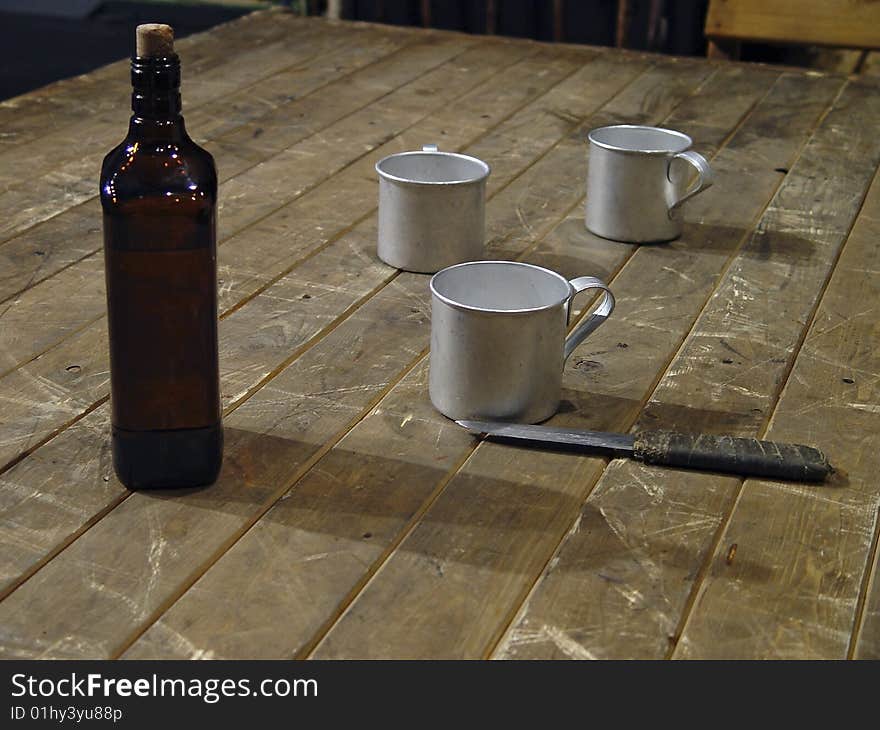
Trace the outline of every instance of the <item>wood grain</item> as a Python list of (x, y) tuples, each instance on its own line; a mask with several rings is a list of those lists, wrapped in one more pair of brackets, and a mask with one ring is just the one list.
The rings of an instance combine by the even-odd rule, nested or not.
[[(380, 297), (376, 297), (368, 302), (366, 313), (358, 313), (353, 320), (348, 320), (330, 333), (312, 352), (317, 353), (312, 355), (308, 353), (277, 377), (291, 378), (291, 382), (297, 382), (291, 370), (297, 373), (309, 373), (308, 377), (313, 379), (318, 378), (315, 382), (320, 383), (320, 387), (308, 388), (303, 393), (314, 393), (328, 388), (329, 375), (320, 372), (321, 368), (315, 365), (322, 356), (331, 357), (328, 353), (335, 352), (341, 347), (349, 347), (353, 338), (357, 340), (359, 336), (354, 335), (370, 317), (370, 312), (378, 311), (373, 307), (382, 307), (391, 311), (400, 308), (401, 297), (399, 288), (390, 288)], [(346, 252), (346, 242), (340, 242), (333, 251), (329, 248), (321, 252), (321, 260), (315, 259), (313, 283), (310, 288), (301, 288), (297, 291), (308, 293), (313, 297), (320, 292), (324, 294), (323, 299), (316, 302), (312, 299), (307, 300), (310, 304), (304, 305), (300, 295), (294, 298), (299, 306), (311, 306), (314, 302), (316, 307), (329, 306), (328, 302), (333, 302), (341, 313), (346, 303), (334, 295), (334, 290), (339, 291), (342, 287), (338, 285), (327, 286), (328, 278), (338, 274), (337, 269), (340, 255)], [(266, 386), (257, 393), (255, 407), (260, 403), (260, 398), (269, 398), (261, 408), (268, 409), (265, 418), (273, 420), (278, 419), (287, 422), (293, 419), (292, 427), (304, 417), (315, 418), (338, 426), (338, 416), (343, 415), (350, 419), (351, 414), (346, 411), (342, 414), (324, 413), (324, 408), (318, 408), (316, 404), (328, 401), (334, 403), (338, 400), (327, 391), (323, 397), (315, 400), (312, 406), (308, 407), (303, 403), (295, 408), (307, 408), (302, 416), (284, 415), (299, 398), (291, 395), (280, 398), (271, 395), (271, 390)], [(407, 361), (400, 362), (399, 357), (412, 357), (409, 349), (414, 337), (405, 329), (400, 332), (400, 324), (397, 317), (391, 317), (388, 322), (380, 321), (382, 337), (377, 333), (377, 342), (383, 343), (375, 348), (376, 352), (370, 351), (370, 357), (379, 359), (381, 367), (390, 367), (396, 362), (398, 367), (404, 367)], [(356, 259), (352, 260), (347, 269), (353, 275), (366, 277), (371, 272), (387, 279), (390, 271), (376, 262), (373, 252), (375, 245), (375, 222), (371, 220), (369, 226), (364, 225), (370, 235), (356, 237), (348, 244), (357, 246), (359, 252)], [(351, 362), (350, 369), (346, 370), (340, 366), (337, 369), (339, 378), (347, 377), (350, 381), (342, 381), (339, 386), (341, 392), (349, 392), (353, 399), (370, 397), (371, 391), (380, 386), (368, 386), (363, 383), (363, 371), (359, 368), (368, 367), (370, 360), (358, 354), (357, 358), (348, 357)], [(419, 292), (419, 299), (412, 305), (406, 309), (406, 315), (411, 321), (420, 325), (420, 337), (426, 337), (426, 323), (424, 319), (417, 317), (419, 301), (425, 296), (424, 277), (412, 276), (406, 286), (412, 288)], [(272, 335), (280, 329), (279, 324), (284, 319), (290, 323), (290, 318), (275, 317), (273, 322), (263, 323), (260, 318), (261, 310), (255, 308), (255, 317), (250, 320), (252, 328), (265, 327), (262, 348), (265, 353), (271, 341), (266, 335)], [(488, 113), (490, 123), (506, 106), (512, 105), (516, 108), (524, 102), (522, 92), (511, 94), (498, 94), (495, 103), (484, 108), (490, 111), (494, 110), (495, 114)], [(212, 527), (204, 526), (209, 537), (201, 554), (202, 558), (210, 557), (211, 545), (217, 546), (216, 538), (230, 531), (224, 529), (224, 523)], [(583, 91), (574, 87), (564, 87), (558, 97), (554, 96), (540, 104), (550, 104), (552, 109), (553, 101), (572, 100), (576, 97), (583, 97)], [(41, 571), (11, 596), (3, 605), (16, 600), (15, 596), (22, 590), (28, 591), (35, 581), (40, 581), (45, 571)], [(112, 519), (142, 519), (142, 517), (125, 517), (128, 513), (123, 508), (129, 509), (130, 498), (124, 505), (113, 512)], [(235, 446), (231, 444), (227, 452), (227, 461), (238, 459), (248, 460), (252, 457), (243, 451), (239, 457), (235, 456)], [(206, 517), (202, 511), (188, 511), (182, 507), (183, 513), (196, 520), (195, 525)], [(534, 120), (534, 108), (538, 108), (538, 102), (534, 102), (525, 108), (523, 112), (524, 118)], [(294, 478), (298, 465), (297, 461), (290, 461), (279, 465), (275, 468), (292, 470)], [(188, 551), (188, 557), (192, 568), (198, 565), (199, 553)], [(174, 589), (175, 574), (169, 573), (169, 583), (162, 583), (166, 590)], [(82, 539), (88, 542), (93, 539), (101, 539), (93, 528)], [(51, 570), (58, 560), (65, 561), (70, 551), (65, 551), (60, 557), (50, 563), (45, 570)], [(290, 299), (292, 282), (288, 281), (278, 288), (286, 287), (287, 291), (282, 300)], [(237, 429), (235, 419), (240, 410), (227, 420), (227, 427)], [(299, 328), (291, 328), (293, 333), (284, 335), (288, 343), (299, 332)], [(510, 144), (509, 138), (502, 134), (498, 144), (504, 146)], [(81, 588), (85, 593), (94, 592), (94, 586), (86, 585)], [(565, 127), (556, 133), (561, 134), (572, 127), (572, 122), (566, 122)], [(356, 287), (363, 284), (351, 278), (347, 285)], [(357, 266), (357, 260), (369, 261), (369, 267)], [(553, 119), (558, 126), (558, 116), (547, 114), (547, 120)], [(306, 267), (296, 270), (297, 274), (304, 273), (308, 274)], [(510, 124), (517, 124), (516, 115), (510, 118)], [(508, 180), (515, 176), (515, 171), (508, 171)], [(511, 83), (517, 84), (517, 76), (511, 76)], [(144, 553), (150, 552), (150, 545), (144, 545)], [(300, 280), (300, 287), (307, 287), (306, 281)], [(104, 603), (104, 598), (93, 597), (89, 600), (99, 600)], [(250, 441), (245, 441), (243, 448), (249, 448)], [(480, 119), (488, 112), (484, 111), (476, 117)], [(471, 106), (475, 113), (479, 109), (475, 104)], [(25, 468), (29, 460), (25, 460), (20, 466)], [(140, 500), (143, 496), (135, 495), (132, 499)], [(374, 177), (369, 183), (371, 187), (375, 185)], [(259, 516), (259, 505), (253, 517)], [(240, 349), (247, 354), (248, 346)], [(602, 69), (602, 74), (607, 76), (607, 69)], [(120, 624), (120, 630), (125, 631), (125, 625)], [(289, 303), (285, 303), (285, 310), (289, 310)], [(317, 441), (314, 448), (318, 448), (321, 442)], [(223, 333), (225, 319), (220, 329)], [(245, 309), (240, 309), (241, 314), (245, 315)], [(474, 121), (471, 125), (478, 125), (480, 122)], [(228, 319), (233, 322), (235, 314)], [(267, 479), (273, 479), (272, 475), (267, 475)], [(304, 357), (307, 362), (300, 364)], [(545, 74), (550, 80), (554, 77)], [(108, 613), (114, 613), (112, 607)], [(285, 344), (282, 351), (289, 346)], [(271, 302), (271, 296), (266, 299)], [(416, 309), (412, 313), (409, 309)], [(224, 547), (221, 541), (220, 548)], [(331, 359), (336, 359), (335, 354)], [(79, 545), (79, 540), (74, 546)], [(21, 649), (11, 650), (16, 652)], [(275, 383), (277, 379), (270, 381)], [(308, 458), (307, 452), (304, 458)], [(590, 103), (583, 101), (579, 103)], [(283, 480), (279, 483), (284, 484)]]
[[(79, 105), (92, 108), (82, 114), (70, 109), (71, 122), (26, 144), (19, 144), (0, 153), (2, 168), (0, 175), (0, 205), (7, 215), (17, 211), (14, 205), (21, 202), (30, 203), (30, 218), (13, 218), (0, 229), (0, 237), (4, 239), (29, 224), (28, 220), (38, 221), (52, 214), (63, 201), (56, 195), (52, 201), (39, 198), (44, 181), (60, 183), (82, 177), (82, 170), (87, 170), (89, 179), (93, 178), (104, 154), (124, 136), (130, 111), (130, 72), (117, 64), (115, 76), (99, 98), (85, 89)], [(344, 35), (335, 33), (317, 37), (306, 25), (282, 23), (263, 23), (253, 43), (248, 47), (246, 35), (213, 42), (213, 53), (189, 65), (186, 55), (182, 57), (182, 87), (185, 109), (189, 114), (208, 101), (216, 101), (279, 71), (344, 43)], [(227, 45), (233, 57), (223, 52)], [(55, 208), (45, 207), (55, 201)], [(88, 190), (90, 198), (95, 190)]]
[[(336, 133), (351, 143), (358, 139), (363, 146), (338, 145), (330, 156), (331, 138), (319, 132), (290, 149), (301, 153), (302, 164), (290, 166), (295, 155), (287, 156), (287, 166), (272, 165), (269, 171), (258, 168), (247, 182), (238, 182), (237, 192), (229, 188), (238, 178), (221, 187), (226, 202), (221, 204), (221, 228), (236, 230), (264, 214), (269, 206), (281, 209), (324, 181), (328, 175), (376, 149), (393, 132), (418, 121), (432, 109), (456, 98), (454, 78), (460, 78), (465, 92), (503, 66), (510, 57), (500, 46), (497, 55), (483, 50), (484, 70), (464, 74), (474, 59), (466, 57), (439, 68), (436, 73), (422, 77), (386, 97), (379, 107), (350, 115)], [(21, 390), (22, 384), (40, 382), (45, 373), (40, 360), (28, 361), (51, 348), (59, 339), (93, 326), (87, 336), (95, 343), (105, 307), (102, 255), (92, 255), (26, 292), (0, 309), (0, 314), (8, 325), (0, 333), (0, 351), (6, 372), (13, 372), (23, 361), (28, 369), (10, 381), (10, 391), (0, 386), (0, 398), (25, 409), (29, 390)], [(297, 224), (296, 209), (279, 210), (272, 228), (271, 247), (260, 246), (261, 257), (256, 258), (255, 241), (261, 231), (232, 238), (228, 248), (222, 238), (220, 252), (221, 311), (230, 308), (272, 280), (279, 270), (271, 269), (287, 251), (297, 250), (289, 241), (279, 237), (278, 222)], [(59, 415), (52, 416), (50, 403), (40, 398), (45, 407), (32, 418), (22, 417), (5, 424), (11, 432), (0, 437), (0, 462), (7, 463), (21, 453), (16, 443), (23, 449), (63, 424), (72, 406), (68, 395), (59, 395), (65, 406)], [(317, 211), (304, 219), (306, 232), (298, 251), (309, 246), (320, 248), (324, 241), (315, 239), (316, 218), (319, 231), (324, 228), (321, 219), (329, 216)], [(250, 289), (237, 288), (231, 298), (225, 267), (244, 258), (248, 265), (237, 264), (237, 268), (248, 273)], [(571, 61), (545, 60), (550, 84), (576, 69)], [(374, 198), (362, 201), (360, 213), (351, 218), (351, 208), (339, 208), (344, 219), (334, 230), (345, 229), (374, 207)], [(82, 359), (79, 340), (73, 340), (51, 359)], [(420, 111), (412, 101), (429, 93), (430, 101)], [(326, 212), (329, 186), (323, 190), (320, 208)], [(259, 187), (253, 176), (272, 186), (271, 190)], [(96, 370), (107, 372), (106, 363), (100, 362)], [(35, 419), (41, 427), (28, 433)], [(543, 88), (533, 84), (531, 94)], [(360, 183), (368, 189), (374, 181)], [(452, 53), (447, 47), (440, 53)], [(260, 203), (249, 203), (256, 197)]]
[[(545, 657), (576, 653), (585, 656), (663, 658), (676, 643), (680, 616), (688, 611), (691, 592), (700, 581), (702, 564), (715, 548), (719, 530), (734, 501), (739, 479), (647, 467), (633, 462), (613, 461), (581, 511), (578, 523), (564, 542), (497, 651), (502, 657)], [(745, 159), (765, 162), (764, 172), (748, 171), (749, 180), (768, 180), (767, 172), (777, 167), (788, 172), (766, 212), (728, 268), (692, 332), (656, 388), (638, 426), (675, 427), (693, 431), (756, 433), (767, 401), (778, 396), (777, 378), (784, 377), (786, 359), (774, 363), (775, 353), (756, 359), (747, 385), (756, 395), (751, 405), (736, 406), (742, 392), (733, 379), (750, 364), (737, 364), (726, 344), (751, 355), (755, 348), (785, 347), (785, 337), (793, 337), (788, 356), (796, 349), (798, 333), (821, 289), (822, 278), (810, 285), (795, 286), (794, 270), (820, 277), (833, 267), (833, 256), (813, 246), (786, 246), (787, 240), (772, 232), (782, 206), (792, 215), (813, 209), (815, 227), (824, 231), (838, 214), (841, 219), (855, 214), (816, 196), (832, 190), (847, 190), (848, 206), (864, 193), (868, 163), (857, 162), (859, 173), (850, 176), (856, 147), (847, 152), (840, 139), (860, 134), (857, 114), (868, 112), (874, 102), (860, 91), (846, 88), (793, 165), (784, 159), (796, 157), (800, 141), (790, 134), (786, 117), (775, 117), (776, 137), (766, 123), (744, 133)], [(755, 321), (751, 348), (731, 340), (731, 326), (714, 321), (733, 306), (752, 309), (735, 322)], [(692, 381), (676, 383), (686, 372), (703, 382), (715, 367), (703, 364), (713, 354), (720, 371), (728, 374), (708, 393)], [(761, 297), (743, 289), (743, 276), (753, 277), (761, 268)], [(803, 184), (817, 169), (828, 175), (828, 187)], [(777, 269), (785, 272), (776, 289), (767, 277)], [(773, 246), (773, 258), (759, 254), (761, 245)], [(729, 145), (735, 153), (739, 145), (736, 136)], [(732, 543), (721, 541), (726, 557)], [(834, 93), (834, 83), (826, 85), (826, 94)], [(653, 325), (668, 326), (664, 316)], [(642, 317), (651, 310), (643, 303)]]
[[(289, 656), (306, 652), (325, 626), (401, 537), (437, 489), (472, 449), (469, 437), (433, 411), (424, 393), (426, 368), (424, 361), (333, 449), (155, 625), (126, 653), (126, 657), (191, 656), (187, 642), (215, 656)], [(513, 255), (522, 254), (554, 227), (560, 216), (582, 197), (581, 184), (569, 189), (567, 182), (583, 165), (581, 157), (570, 155), (570, 139), (578, 138), (593, 125), (594, 114), (491, 201), (488, 228), (499, 232), (515, 220), (511, 235), (491, 235), (490, 254), (495, 255), (496, 245)], [(692, 73), (689, 89), (672, 64), (641, 75), (603, 109), (649, 116), (651, 112), (642, 106), (644, 90), (668, 82), (672, 98), (657, 94), (659, 108), (665, 109), (692, 91), (708, 73)], [(259, 610), (246, 615), (231, 601), (226, 578), (246, 564), (252, 567), (248, 592), (266, 597)], [(259, 567), (266, 549), (285, 555), (286, 580)], [(288, 587), (302, 585), (321, 573), (321, 591), (311, 598)], [(275, 640), (270, 642), (265, 626), (275, 626)], [(327, 509), (311, 508), (316, 495), (322, 495), (320, 503)], [(278, 642), (279, 625), (286, 640)], [(208, 617), (203, 613), (207, 605), (213, 606)], [(519, 216), (510, 210), (519, 205)]]
[[(221, 248), (221, 372), (228, 446), (219, 484), (204, 490), (129, 494), (114, 480), (108, 457), (102, 266), (94, 199), (69, 207), (56, 189), (45, 210), (59, 213), (0, 245), (0, 491), (0, 655), (12, 657), (554, 657), (875, 657), (879, 656), (878, 492), (870, 478), (877, 432), (876, 233), (879, 182), (861, 203), (880, 162), (877, 81), (781, 70), (405, 29), (258, 15), (189, 41), (196, 101), (187, 119), (220, 161), (225, 182)], [(569, 276), (592, 273), (611, 279), (619, 304), (611, 321), (581, 346), (566, 366), (564, 401), (554, 423), (614, 430), (659, 425), (767, 436), (822, 445), (842, 471), (823, 488), (649, 468), (628, 462), (481, 444), (433, 411), (426, 395), (429, 296), (425, 277), (385, 268), (375, 257), (375, 160), (430, 141), (489, 160), (488, 255), (535, 261)], [(657, 123), (687, 131), (718, 172), (716, 187), (688, 204), (684, 237), (672, 244), (636, 247), (597, 239), (583, 229), (584, 136), (591, 127), (622, 121)], [(40, 196), (15, 180), (30, 145), (37, 179), (79, 182), (91, 176), (89, 160), (67, 155), (61, 140), (110, 133), (126, 81), (123, 62), (0, 106), (0, 185), (14, 218)], [(92, 110), (73, 120), (70, 112), (91, 99)]]
[[(306, 62), (243, 91), (231, 94), (186, 113), (187, 125), (198, 142), (210, 148), (219, 166), (218, 174), (222, 182), (268, 158), (272, 153), (262, 153), (247, 144), (233, 145), (226, 136), (246, 125), (252, 138), (267, 134), (283, 148), (317, 131), (355, 109), (359, 102), (356, 94), (340, 95), (340, 90), (363, 80), (353, 74), (357, 69), (374, 63), (398, 47), (391, 39), (376, 38), (372, 43), (346, 47), (321, 57), (319, 61)], [(100, 166), (101, 151), (97, 157), (76, 161), (65, 166), (64, 175), (71, 180), (82, 178), (80, 185), (88, 194), (87, 202), (75, 205), (7, 240), (0, 248), (0, 301), (6, 300), (100, 249), (100, 214), (94, 179)], [(118, 141), (126, 129), (125, 121), (121, 120), (107, 140), (95, 145), (95, 149), (105, 151)], [(374, 100), (393, 87), (383, 90), (375, 83), (371, 93), (361, 104)], [(374, 79), (385, 70), (380, 62), (372, 71)], [(27, 193), (39, 205), (39, 194), (30, 188)], [(47, 205), (59, 205), (53, 195)], [(25, 157), (23, 164), (36, 164)], [(336, 41), (343, 44), (344, 35)]]
[[(227, 541), (284, 492), (289, 478), (371, 404), (409, 359), (416, 357), (426, 318), (426, 294), (421, 284), (413, 289), (404, 282), (390, 289), (387, 298), (373, 299), (322, 342), (323, 347), (312, 349), (228, 417), (225, 423), (227, 443), (221, 477), (211, 488), (183, 494), (179, 491), (140, 493), (131, 496), (0, 604), (0, 654), (7, 656), (111, 657), (128, 635), (151, 616), (175, 588), (216, 551), (224, 551)], [(57, 602), (49, 595), (58, 588), (68, 595), (64, 616), (57, 615)], [(322, 365), (329, 351), (333, 353), (334, 368)]]
[[(106, 65), (88, 73), (57, 81), (19, 96), (0, 101), (0, 128), (4, 133), (0, 140), (0, 159), (4, 159), (7, 151), (20, 147), (69, 125), (80, 124), (84, 118), (107, 111), (118, 105), (119, 93), (127, 94), (130, 84), (127, 73), (131, 62), (126, 58)], [(176, 46), (179, 55), (186, 59), (188, 74), (195, 74), (224, 60), (224, 49), (241, 51), (250, 37), (255, 45), (277, 39), (294, 28), (288, 17), (280, 17), (277, 13), (255, 12), (177, 41)]]
[[(577, 516), (582, 501), (604, 465), (604, 460), (526, 450), (482, 443), (315, 651), (314, 657), (481, 657), (491, 650), (524, 596)], [(654, 379), (690, 327), (718, 276), (719, 261), (734, 250), (737, 238), (706, 247), (716, 237), (701, 227), (714, 217), (741, 214), (725, 199), (706, 195), (689, 212), (702, 224), (687, 231), (683, 240), (669, 246), (627, 247), (593, 238), (568, 222), (559, 228), (558, 239), (569, 242), (555, 261), (575, 267), (578, 256), (618, 268), (633, 255), (611, 283), (619, 302), (613, 321), (595, 333), (574, 355), (565, 371), (565, 403), (553, 423), (615, 431), (633, 420)], [(781, 84), (751, 113), (734, 137), (755, 134), (751, 125), (767, 127), (780, 101), (803, 95), (805, 86)], [(753, 97), (729, 108), (728, 128), (717, 129), (716, 145), (767, 89), (754, 79)], [(663, 301), (664, 317), (645, 321), (645, 291)], [(552, 635), (570, 650), (563, 656), (581, 658), (591, 655), (591, 646), (576, 652), (562, 636)], [(676, 110), (675, 127), (689, 131), (687, 119)], [(704, 108), (699, 99), (703, 90), (690, 99), (693, 110)], [(760, 211), (768, 193), (763, 191), (752, 204)], [(741, 171), (741, 160), (728, 174), (730, 180)], [(406, 625), (406, 631), (394, 632), (393, 625)], [(815, 114), (825, 107), (817, 100)], [(429, 594), (434, 607), (426, 611)], [(725, 184), (722, 169), (718, 185)], [(609, 634), (620, 628), (610, 624)]]
[[(233, 183), (229, 180), (243, 175), (259, 176), (258, 163), (269, 160), (274, 153), (317, 134), (333, 123), (339, 124), (346, 117), (458, 55), (469, 45), (459, 40), (430, 38), (368, 67), (351, 79), (343, 58), (332, 64), (315, 63), (312, 73), (289, 73), (277, 83), (288, 86), (287, 99), (278, 115), (271, 115), (272, 91), (264, 88), (209, 105), (203, 117), (186, 114), (192, 129), (198, 130), (200, 121), (205, 121), (205, 133), (194, 136), (216, 155), (221, 181), (221, 198), (236, 194), (225, 192)], [(22, 187), (0, 194), (0, 210), (8, 211), (7, 226), (19, 228), (18, 219), (27, 219), (27, 226), (97, 196), (96, 177), (101, 158), (125, 133), (128, 124), (124, 118), (107, 125), (106, 138), (95, 143), (96, 156), (77, 159), (60, 170), (54, 170)], [(279, 146), (269, 151), (251, 148), (246, 140), (225, 138), (260, 113), (269, 115), (264, 126), (250, 128), (251, 142), (255, 136), (277, 137)], [(374, 43), (374, 53), (380, 58), (393, 50), (393, 46), (380, 37)], [(3, 272), (13, 278), (14, 291), (20, 291), (25, 272)], [(301, 64), (320, 42), (302, 45)], [(229, 120), (230, 129), (212, 122), (218, 116)], [(98, 252), (101, 240), (92, 236), (92, 250)], [(238, 115), (223, 110), (237, 105), (242, 109)], [(63, 238), (59, 243), (48, 247), (50, 251), (65, 247)], [(491, 69), (494, 53), (487, 53), (487, 69)], [(302, 96), (290, 99), (291, 89), (297, 89)], [(0, 251), (19, 241), (14, 239), (1, 246)], [(59, 180), (63, 186), (64, 196), (57, 195)], [(349, 63), (358, 56), (350, 53)], [(238, 116), (239, 124), (232, 122)]]
[[(334, 178), (336, 184), (321, 186), (308, 198), (312, 207), (300, 208), (295, 215), (275, 223), (261, 236), (249, 235), (241, 252), (278, 267), (294, 260), (302, 266), (283, 269), (276, 282), (241, 308), (227, 311), (220, 324), (221, 388), (224, 407), (231, 409), (302, 350), (326, 326), (345, 316), (348, 307), (386, 282), (394, 273), (375, 259), (375, 218), (347, 231), (353, 209), (331, 204), (341, 195), (359, 199), (365, 212), (375, 208), (375, 179), (364, 165), (350, 168)], [(4, 404), (10, 417), (6, 438), (18, 427), (27, 448), (47, 437), (78, 411), (86, 410), (107, 396), (106, 328), (102, 320), (7, 378), (15, 393)], [(412, 131), (413, 139), (431, 139), (440, 130), (451, 147), (465, 146), (509, 116), (499, 127), (499, 142), (510, 143), (504, 130), (525, 120), (537, 123), (536, 110), (561, 105), (580, 92), (580, 85), (554, 85), (560, 77), (545, 60), (534, 59), (512, 66), (506, 74), (510, 87), (489, 80), (461, 98), (455, 110), (439, 113)], [(83, 526), (79, 514), (53, 520), (53, 529), (24, 548), (8, 543), (4, 552), (5, 590), (9, 590)], [(32, 498), (3, 513), (4, 524), (44, 522), (44, 517), (27, 513), (42, 510), (41, 502), (55, 500), (54, 490), (64, 489), (65, 480), (39, 481)], [(90, 494), (81, 509), (90, 517), (109, 508), (121, 495), (121, 488), (107, 501), (99, 494)], [(311, 260), (302, 258), (303, 248), (317, 243), (336, 242)], [(29, 458), (10, 472), (17, 482), (30, 483)], [(376, 160), (393, 150), (406, 141), (394, 140), (373, 153)], [(496, 172), (497, 185), (504, 186), (518, 171)], [(95, 453), (103, 450), (105, 434), (93, 429)], [(590, 72), (596, 80), (607, 76), (608, 67), (600, 66)], [(32, 393), (43, 405), (43, 411), (35, 410), (27, 398)], [(341, 218), (332, 226), (327, 210), (340, 210)], [(553, 87), (544, 101), (533, 98), (548, 86)], [(296, 320), (289, 315), (292, 308), (300, 308), (305, 316)], [(63, 433), (52, 442), (57, 457), (56, 442), (65, 443), (70, 437)], [(543, 78), (540, 85), (524, 83), (538, 74)], [(584, 70), (574, 80), (583, 82), (591, 79)], [(221, 255), (221, 276), (232, 277), (226, 268)], [(252, 266), (247, 280), (256, 279)]]
[(786, 43), (825, 45), (851, 48), (880, 48), (880, 6), (871, 0), (711, 0), (705, 24), (706, 35), (711, 38), (728, 38), (757, 41), (772, 41)]
[[(876, 177), (791, 371), (767, 433), (768, 438), (819, 444), (841, 472), (833, 482), (821, 488), (750, 479), (745, 483), (711, 562), (675, 655), (682, 657), (846, 658), (853, 650), (852, 639), (859, 615), (860, 599), (874, 558), (880, 493), (874, 477), (878, 469), (877, 436), (880, 432), (880, 360), (875, 346), (879, 329), (875, 318), (880, 262), (875, 239), (880, 228), (880, 185)], [(855, 655), (860, 658), (880, 657), (877, 629), (877, 587), (869, 594)], [(724, 558), (731, 544), (738, 545), (734, 560)]]
[[(371, 92), (367, 100), (373, 102), (362, 107), (364, 92), (357, 84), (341, 84), (352, 89), (345, 99), (354, 102), (351, 107), (341, 110), (335, 104), (330, 127), (311, 128), (307, 122), (299, 127), (299, 142), (284, 150), (284, 165), (275, 156), (264, 165), (257, 165), (220, 185), (220, 218), (221, 242), (325, 180), (329, 175), (372, 150), (456, 95), (454, 80), (474, 63), (476, 52), (445, 64), (464, 50), (460, 44), (429, 43), (405, 50), (383, 67), (383, 76), (394, 76), (403, 86)], [(516, 59), (519, 51), (497, 46), (483, 53), (485, 60), (483, 68), (469, 75), (475, 85)], [(6, 304), (7, 318), (39, 301), (48, 313), (54, 297), (42, 300), (39, 285)], [(99, 314), (103, 307), (102, 296), (97, 296), (93, 305), (80, 315), (79, 320)], [(57, 279), (77, 279), (80, 264), (66, 269)], [(349, 144), (330, 149), (329, 139), (345, 138)], [(258, 188), (260, 203), (253, 202), (245, 194)], [(413, 99), (421, 99), (423, 108), (419, 110), (413, 108)], [(3, 341), (6, 351), (13, 352), (7, 341)], [(369, 72), (365, 81), (376, 83)], [(26, 358), (31, 349), (23, 352), (21, 357)], [(64, 286), (47, 282), (47, 286)]]

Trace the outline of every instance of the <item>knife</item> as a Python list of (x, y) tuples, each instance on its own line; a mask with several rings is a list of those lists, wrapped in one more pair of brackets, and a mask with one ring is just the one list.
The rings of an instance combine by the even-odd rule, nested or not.
[(545, 426), (471, 420), (456, 420), (458, 424), (476, 435), (485, 435), (495, 439), (519, 442), (542, 443), (588, 450), (620, 457), (634, 458), (647, 464), (725, 472), (746, 476), (777, 478), (804, 481), (822, 481), (834, 471), (823, 452), (812, 447), (795, 444), (780, 443), (749, 438), (703, 434), (687, 434), (661, 430), (643, 431), (635, 435), (549, 427)]

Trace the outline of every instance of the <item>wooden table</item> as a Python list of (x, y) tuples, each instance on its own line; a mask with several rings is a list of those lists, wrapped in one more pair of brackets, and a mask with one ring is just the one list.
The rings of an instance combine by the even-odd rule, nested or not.
[[(227, 444), (220, 482), (204, 491), (129, 493), (113, 478), (108, 449), (108, 368), (97, 173), (102, 154), (123, 136), (129, 111), (126, 61), (0, 104), (0, 414), (0, 654), (9, 657), (156, 657), (835, 658), (880, 656), (880, 581), (877, 576), (880, 433), (880, 183), (873, 182), (880, 158), (878, 81), (779, 68), (320, 20), (264, 11), (181, 42), (187, 127), (216, 155), (222, 181), (220, 221), (221, 363)], [(574, 353), (566, 368), (564, 403), (552, 423), (606, 430), (660, 427), (751, 435), (818, 445), (841, 471), (823, 487), (648, 467), (631, 461), (537, 451), (477, 441), (433, 410), (427, 396), (430, 303), (426, 277), (389, 269), (376, 258), (377, 159), (427, 142), (479, 156), (491, 163), (487, 224), (490, 256), (539, 262), (568, 276), (594, 274), (610, 282), (618, 301), (613, 318)], [(637, 247), (598, 239), (585, 231), (582, 218), (587, 130), (613, 122), (661, 124), (688, 132), (718, 171), (716, 187), (688, 204), (685, 234), (672, 244)]]

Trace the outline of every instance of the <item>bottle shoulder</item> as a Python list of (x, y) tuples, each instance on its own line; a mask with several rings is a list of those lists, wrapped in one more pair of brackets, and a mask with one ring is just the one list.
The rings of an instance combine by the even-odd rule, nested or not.
[(217, 175), (214, 160), (210, 153), (185, 136), (177, 140), (142, 138), (130, 135), (112, 150), (103, 159), (100, 180), (100, 195), (105, 210), (124, 205), (129, 201), (150, 198), (157, 200), (168, 199), (169, 205), (182, 196), (189, 201), (206, 206), (214, 206), (217, 193)]

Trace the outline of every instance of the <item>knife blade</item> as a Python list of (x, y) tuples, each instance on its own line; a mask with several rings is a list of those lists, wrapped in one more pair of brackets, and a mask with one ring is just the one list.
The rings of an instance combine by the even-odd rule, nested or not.
[(689, 434), (659, 430), (643, 431), (635, 435), (512, 423), (461, 419), (455, 422), (475, 435), (484, 435), (493, 439), (576, 448), (621, 457), (633, 458), (648, 464), (724, 472), (745, 476), (776, 478), (804, 481), (822, 481), (834, 470), (824, 453), (814, 447), (748, 438), (707, 434)]

